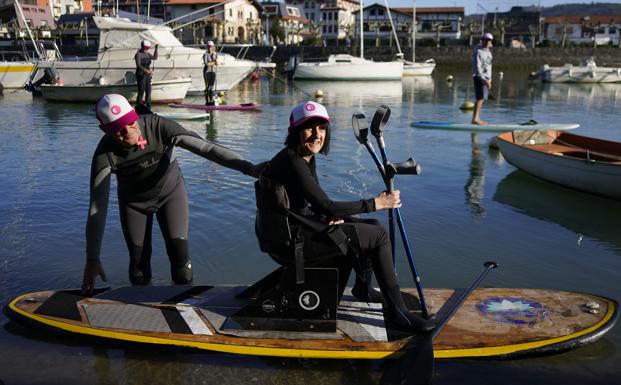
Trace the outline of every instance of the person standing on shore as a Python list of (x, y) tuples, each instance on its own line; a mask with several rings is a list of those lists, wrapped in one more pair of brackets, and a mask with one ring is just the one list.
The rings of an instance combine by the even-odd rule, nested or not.
[(474, 84), (476, 100), (472, 119), (471, 123), (477, 125), (484, 125), (487, 123), (480, 119), (480, 113), (483, 103), (488, 97), (491, 86), (492, 70), (492, 55), (491, 50), (493, 37), (491, 33), (484, 33), (480, 44), (477, 44), (473, 51), (471, 64), (471, 68)]
[[(155, 46), (155, 51), (153, 55), (148, 52), (151, 47), (151, 42), (147, 40), (143, 40), (140, 48), (135, 55), (136, 69), (135, 73), (138, 89), (136, 104), (143, 104), (148, 108), (150, 108), (151, 102), (151, 83), (154, 70), (150, 68), (152, 61), (157, 59), (158, 55), (158, 45)], [(144, 104), (143, 101), (143, 94), (144, 96)]]
[(216, 80), (217, 54), (215, 51), (215, 45), (213, 41), (207, 41), (207, 49), (203, 57), (204, 66), (203, 71), (205, 86), (205, 93), (206, 105), (215, 105), (215, 84)]

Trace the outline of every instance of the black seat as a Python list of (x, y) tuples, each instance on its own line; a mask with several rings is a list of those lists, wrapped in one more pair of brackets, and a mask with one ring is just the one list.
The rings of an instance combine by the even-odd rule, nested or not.
[[(322, 231), (327, 228), (325, 224), (311, 220), (289, 210), (289, 200), (284, 186), (262, 176), (255, 183), (255, 190), (257, 206), (255, 229), (260, 248), (281, 266), (277, 269), (241, 293), (236, 297), (252, 299), (251, 303), (229, 318), (243, 329), (264, 330), (332, 332), (336, 331), (336, 312), (339, 293), (339, 276), (337, 268), (305, 268), (303, 250), (304, 243), (300, 228), (305, 225), (313, 231)], [(289, 220), (293, 217), (296, 225), (291, 226)]]

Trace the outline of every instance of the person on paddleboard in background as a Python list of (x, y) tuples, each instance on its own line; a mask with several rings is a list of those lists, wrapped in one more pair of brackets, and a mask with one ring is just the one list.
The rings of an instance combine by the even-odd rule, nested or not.
[[(299, 215), (289, 215), (291, 234), (297, 233), (303, 240), (303, 254), (305, 267), (332, 267), (339, 269), (339, 296), (345, 287), (352, 267), (357, 267), (356, 282), (351, 292), (354, 296), (363, 302), (385, 302), (388, 309), (387, 324), (394, 328), (412, 331), (427, 331), (433, 329), (434, 322), (418, 317), (408, 311), (403, 299), (394, 269), (389, 235), (376, 219), (354, 219), (351, 215), (401, 207), (400, 194), (398, 190), (391, 193), (383, 192), (374, 198), (351, 201), (335, 201), (329, 198), (320, 185), (317, 176), (315, 155), (320, 154), (328, 155), (330, 142), (330, 119), (325, 107), (319, 103), (308, 101), (294, 107), (291, 112), (286, 145), (269, 163), (262, 173), (259, 182), (276, 183), (283, 186), (289, 201), (289, 211)], [(356, 242), (352, 246), (356, 253), (335, 253), (335, 240), (329, 234), (342, 230), (349, 242)], [(307, 225), (307, 219), (329, 225), (327, 232), (316, 233)], [(373, 271), (384, 297), (370, 286)]]
[(221, 165), (257, 178), (265, 163), (255, 165), (229, 149), (203, 139), (198, 135), (187, 130), (175, 122), (153, 114), (139, 116), (123, 95), (110, 94), (102, 97), (96, 104), (96, 115), (104, 135), (99, 142), (92, 159), (90, 181), (90, 202), (86, 226), (86, 265), (84, 271), (82, 289), (84, 293), (92, 293), (97, 277), (107, 280), (100, 258), (101, 245), (104, 233), (112, 174), (116, 174), (120, 218), (124, 236), (129, 252), (129, 278), (133, 284), (148, 284), (151, 279), (151, 236), (153, 218), (155, 214), (164, 238), (171, 268), (171, 276), (175, 284), (189, 284), (192, 280), (192, 269), (188, 247), (188, 227), (189, 209), (185, 184), (179, 165), (173, 154), (174, 147), (180, 147)]
[(203, 56), (203, 60), (204, 64), (203, 71), (205, 86), (205, 93), (206, 105), (215, 105), (215, 89), (216, 75), (217, 59), (218, 55), (215, 51), (215, 45), (213, 41), (207, 41), (207, 48), (205, 53)]
[(488, 98), (492, 80), (492, 54), (491, 52), (493, 37), (491, 33), (484, 33), (481, 39), (481, 43), (477, 44), (473, 51), (471, 65), (471, 69), (474, 83), (475, 95), (476, 99), (471, 124), (484, 125), (487, 123), (480, 119), (480, 112), (484, 101)]
[[(136, 104), (143, 104), (148, 108), (150, 108), (151, 102), (151, 84), (154, 71), (151, 67), (152, 61), (158, 59), (158, 45), (155, 45), (155, 49), (153, 55), (148, 52), (151, 47), (151, 42), (147, 40), (143, 40), (141, 43), (141, 47), (135, 55), (136, 71), (135, 73), (138, 89)], [(144, 97), (144, 103), (143, 100), (143, 95)]]

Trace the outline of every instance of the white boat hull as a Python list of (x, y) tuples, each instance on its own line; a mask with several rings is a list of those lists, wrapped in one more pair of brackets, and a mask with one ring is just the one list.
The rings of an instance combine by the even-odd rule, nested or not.
[(621, 83), (621, 68), (602, 67), (592, 66), (577, 66), (567, 65), (563, 67), (552, 67), (544, 66), (540, 72), (541, 77), (543, 82), (577, 83)]
[[(135, 51), (123, 50), (100, 60), (94, 61), (61, 61), (57, 60), (43, 62), (38, 66), (40, 70), (52, 66), (64, 84), (78, 84), (99, 83), (102, 78), (105, 83), (112, 84), (135, 80), (135, 73), (136, 67), (133, 58)], [(166, 50), (178, 50), (177, 48), (167, 49), (163, 47), (160, 51), (161, 58), (153, 62), (154, 75), (152, 80), (156, 81), (178, 77), (188, 77), (192, 79), (191, 91), (198, 92), (203, 92), (205, 88), (203, 74), (202, 51), (185, 47), (183, 51), (192, 50), (184, 53), (177, 52), (170, 55), (176, 59), (167, 59)], [(235, 60), (234, 63), (217, 66), (216, 90), (228, 90), (233, 87), (255, 68), (254, 62), (245, 60)]]
[(346, 55), (331, 55), (328, 61), (315, 63), (299, 63), (295, 70), (293, 78), (300, 80), (398, 80), (402, 78), (403, 72), (403, 61), (381, 62), (375, 62)]
[(434, 70), (436, 65), (435, 61), (432, 60), (424, 62), (405, 62), (403, 70), (403, 76), (430, 76)]
[(497, 137), (497, 144), (504, 158), (510, 163), (521, 170), (539, 178), (564, 186), (591, 193), (621, 200), (621, 162), (608, 162), (592, 161), (560, 155), (531, 150), (527, 148)]
[(0, 90), (5, 89), (19, 89), (23, 88), (29, 77), (34, 67), (34, 63), (23, 61), (18, 61), (14, 62), (0, 62)]
[[(104, 95), (114, 93), (123, 95), (131, 102), (135, 101), (137, 97), (137, 84), (103, 85), (88, 84), (75, 86), (69, 85), (41, 85), (41, 91), (43, 98), (49, 101), (68, 102), (95, 102)], [(191, 78), (186, 78), (182, 79), (177, 79), (153, 82), (151, 98), (152, 103), (177, 103), (182, 101), (185, 97), (191, 84)]]

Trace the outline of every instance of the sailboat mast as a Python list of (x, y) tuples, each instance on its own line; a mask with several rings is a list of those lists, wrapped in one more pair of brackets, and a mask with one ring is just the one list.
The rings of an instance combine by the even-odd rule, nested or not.
[(412, 30), (412, 62), (415, 63), (415, 56), (416, 36), (417, 23), (416, 20), (416, 0), (413, 0), (413, 9)]
[(360, 57), (364, 59), (364, 48), (363, 23), (363, 11), (364, 13), (363, 6), (363, 0), (360, 0)]

